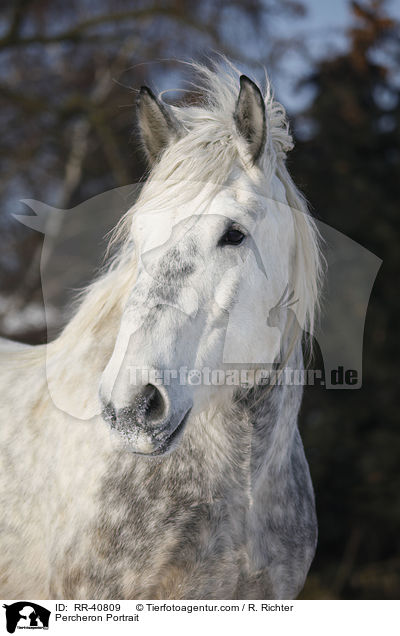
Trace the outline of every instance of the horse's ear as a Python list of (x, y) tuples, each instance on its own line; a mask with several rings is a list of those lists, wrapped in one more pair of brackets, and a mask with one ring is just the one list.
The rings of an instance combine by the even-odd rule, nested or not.
[(164, 149), (175, 139), (179, 138), (179, 124), (168, 108), (160, 102), (148, 87), (142, 85), (137, 100), (138, 124), (141, 137), (150, 165), (154, 163), (160, 156)]
[(266, 138), (266, 119), (264, 99), (257, 85), (245, 75), (240, 76), (240, 90), (234, 114), (234, 118), (237, 130), (239, 134), (244, 140), (254, 163), (258, 161), (262, 154), (265, 146)]

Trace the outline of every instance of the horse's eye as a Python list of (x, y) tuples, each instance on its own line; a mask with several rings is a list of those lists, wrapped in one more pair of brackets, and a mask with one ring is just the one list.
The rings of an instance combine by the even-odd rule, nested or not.
[(222, 237), (220, 241), (220, 245), (237, 245), (241, 244), (245, 237), (244, 233), (237, 229), (229, 229)]

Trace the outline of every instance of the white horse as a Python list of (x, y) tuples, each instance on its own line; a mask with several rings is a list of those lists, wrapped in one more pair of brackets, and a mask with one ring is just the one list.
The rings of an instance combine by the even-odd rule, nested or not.
[[(115, 238), (119, 247), (107, 270), (87, 289), (74, 316), (58, 338), (44, 347), (12, 347), (4, 342), (1, 356), (0, 505), (0, 597), (5, 598), (172, 598), (177, 599), (292, 598), (301, 590), (316, 548), (316, 523), (313, 490), (297, 426), (302, 387), (282, 384), (260, 385), (252, 375), (246, 387), (228, 383), (183, 381), (177, 370), (187, 369), (261, 369), (263, 361), (302, 369), (301, 328), (311, 334), (319, 290), (320, 258), (316, 228), (285, 167), (285, 153), (293, 147), (283, 108), (272, 98), (268, 82), (264, 97), (253, 81), (231, 69), (197, 67), (204, 80), (204, 100), (195, 106), (170, 107), (144, 86), (138, 97), (139, 131), (152, 169), (138, 200), (119, 225)], [(286, 323), (274, 328), (267, 325), (268, 314), (288, 288), (296, 301), (296, 321), (287, 321), (288, 311), (279, 314)], [(164, 373), (162, 382), (152, 380), (151, 372)]]

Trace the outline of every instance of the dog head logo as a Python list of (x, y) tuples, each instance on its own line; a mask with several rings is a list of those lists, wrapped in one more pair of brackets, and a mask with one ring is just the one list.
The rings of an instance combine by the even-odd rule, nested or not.
[(8, 633), (13, 634), (17, 628), (20, 629), (48, 629), (49, 619), (51, 612), (47, 609), (39, 605), (29, 601), (21, 601), (9, 605), (5, 604), (3, 606), (6, 611), (6, 626)]

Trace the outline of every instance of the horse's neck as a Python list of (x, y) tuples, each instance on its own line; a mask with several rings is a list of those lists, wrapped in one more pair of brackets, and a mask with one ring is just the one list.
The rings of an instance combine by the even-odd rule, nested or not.
[[(290, 459), (290, 451), (293, 445), (297, 427), (297, 419), (302, 397), (302, 387), (285, 383), (285, 374), (274, 376), (281, 379), (277, 384), (269, 384), (262, 386), (256, 386), (239, 397), (240, 402), (246, 410), (253, 427), (252, 440), (252, 473), (258, 474), (261, 469), (268, 467), (268, 471), (279, 471)], [(303, 370), (303, 359), (300, 341), (288, 355), (287, 368)]]
[[(247, 547), (250, 569), (261, 574), (265, 572), (275, 598), (294, 598), (302, 586), (315, 550), (317, 530), (313, 489), (307, 463), (297, 425), (297, 421), (302, 395), (302, 387), (282, 384), (271, 389), (267, 387), (251, 390), (247, 396), (247, 412), (252, 422), (251, 467), (251, 499), (247, 514)], [(301, 349), (298, 342), (289, 359), (289, 368), (303, 369)]]

